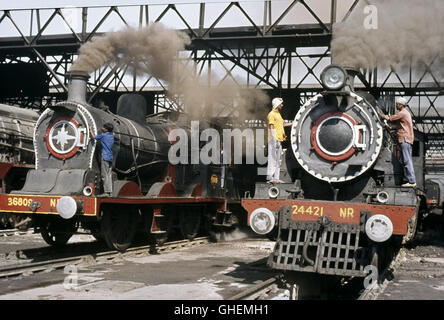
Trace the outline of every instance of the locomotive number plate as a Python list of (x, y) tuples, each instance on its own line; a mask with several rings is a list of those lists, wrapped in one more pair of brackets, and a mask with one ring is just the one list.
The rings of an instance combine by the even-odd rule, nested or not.
[(30, 203), (31, 205), (32, 200), (31, 198), (13, 197), (8, 197), (7, 200), (7, 206), (15, 206), (13, 207), (20, 206), (29, 207)]
[(333, 203), (325, 204), (325, 202), (322, 203), (309, 201), (298, 201), (298, 204), (291, 204), (291, 219), (294, 221), (317, 221), (321, 217), (326, 216), (330, 218), (335, 222), (340, 223), (357, 224), (360, 220), (360, 209), (355, 204), (351, 205), (343, 203)]
[[(61, 196), (31, 195), (16, 195), (0, 194), (0, 212), (15, 213), (40, 214), (52, 214), (57, 215), (57, 204)], [(82, 201), (82, 209), (79, 214), (87, 216), (94, 216), (97, 212), (97, 198), (77, 197), (74, 199)]]
[(304, 215), (323, 216), (324, 214), (324, 207), (317, 206), (313, 206), (309, 205), (310, 206), (298, 205), (293, 205), (292, 208), (292, 214), (295, 215)]

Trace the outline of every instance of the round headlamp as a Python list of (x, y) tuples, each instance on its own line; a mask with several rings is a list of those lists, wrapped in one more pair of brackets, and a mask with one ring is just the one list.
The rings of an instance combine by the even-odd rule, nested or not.
[(268, 233), (272, 231), (275, 226), (276, 220), (275, 216), (274, 216), (273, 212), (266, 208), (257, 208), (251, 213), (249, 221), (250, 222), (250, 226), (255, 233), (263, 235)]
[(346, 71), (342, 68), (338, 66), (334, 65), (331, 65), (326, 67), (323, 71), (321, 75), (321, 80), (324, 87), (329, 90), (340, 90), (345, 85), (346, 81)]
[(62, 196), (58, 201), (56, 205), (56, 207), (57, 211), (61, 217), (65, 219), (69, 219), (73, 217), (76, 213), (78, 208), (77, 203), (72, 197), (66, 196)]
[(367, 235), (372, 241), (379, 242), (383, 242), (389, 239), (393, 232), (393, 225), (391, 221), (387, 216), (381, 214), (377, 214), (370, 217), (367, 221), (365, 225), (365, 231)]

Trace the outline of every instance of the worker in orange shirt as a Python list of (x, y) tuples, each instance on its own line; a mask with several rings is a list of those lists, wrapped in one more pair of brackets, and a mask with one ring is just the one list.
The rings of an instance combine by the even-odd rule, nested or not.
[(402, 155), (402, 163), (403, 161), (405, 175), (408, 181), (408, 182), (402, 185), (402, 187), (416, 187), (416, 181), (412, 157), (412, 147), (414, 140), (414, 135), (412, 119), (410, 114), (406, 107), (407, 103), (406, 99), (402, 97), (398, 97), (396, 100), (396, 107), (399, 112), (394, 115), (388, 116), (383, 114), (379, 115), (384, 119), (391, 122), (396, 122), (397, 130), (398, 142), (400, 146)]
[(267, 182), (272, 183), (283, 183), (283, 181), (279, 179), (280, 167), (280, 158), (282, 151), (282, 143), (286, 138), (284, 127), (291, 126), (291, 123), (285, 123), (280, 113), (283, 106), (283, 102), (282, 98), (274, 98), (272, 101), (272, 109), (269, 113), (267, 117), (268, 135), (268, 153), (267, 176)]

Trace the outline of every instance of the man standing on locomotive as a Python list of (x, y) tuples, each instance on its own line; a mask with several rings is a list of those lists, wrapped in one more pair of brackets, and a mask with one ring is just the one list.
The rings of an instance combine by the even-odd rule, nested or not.
[(112, 149), (114, 142), (114, 135), (112, 134), (114, 127), (112, 123), (105, 123), (102, 129), (103, 133), (95, 136), (90, 126), (90, 131), (92, 138), (101, 142), (101, 152), (102, 156), (101, 163), (101, 176), (103, 181), (104, 195), (108, 196), (112, 196), (112, 168), (113, 156)]
[(282, 151), (282, 147), (281, 142), (285, 141), (286, 137), (284, 127), (291, 126), (291, 123), (285, 123), (280, 113), (283, 106), (283, 98), (274, 98), (272, 101), (272, 109), (267, 116), (268, 136), (268, 152), (267, 175), (267, 182), (272, 183), (283, 183), (283, 181), (279, 180), (280, 168), (280, 158)]
[(381, 118), (390, 121), (398, 121), (397, 130), (398, 142), (400, 146), (401, 150), (404, 169), (405, 173), (408, 183), (403, 184), (402, 187), (416, 187), (416, 181), (412, 158), (412, 147), (414, 140), (414, 136), (412, 119), (410, 114), (406, 107), (407, 103), (406, 99), (402, 97), (396, 98), (396, 107), (399, 112), (395, 115), (389, 116), (381, 114)]

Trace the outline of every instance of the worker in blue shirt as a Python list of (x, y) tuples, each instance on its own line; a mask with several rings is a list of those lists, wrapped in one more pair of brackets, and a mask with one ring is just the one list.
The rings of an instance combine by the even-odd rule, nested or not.
[(101, 152), (102, 156), (101, 167), (101, 176), (103, 181), (104, 195), (108, 196), (112, 196), (112, 166), (113, 156), (112, 149), (114, 142), (114, 138), (113, 131), (114, 127), (112, 123), (105, 123), (102, 129), (103, 133), (95, 136), (90, 126), (90, 131), (92, 138), (101, 142)]

